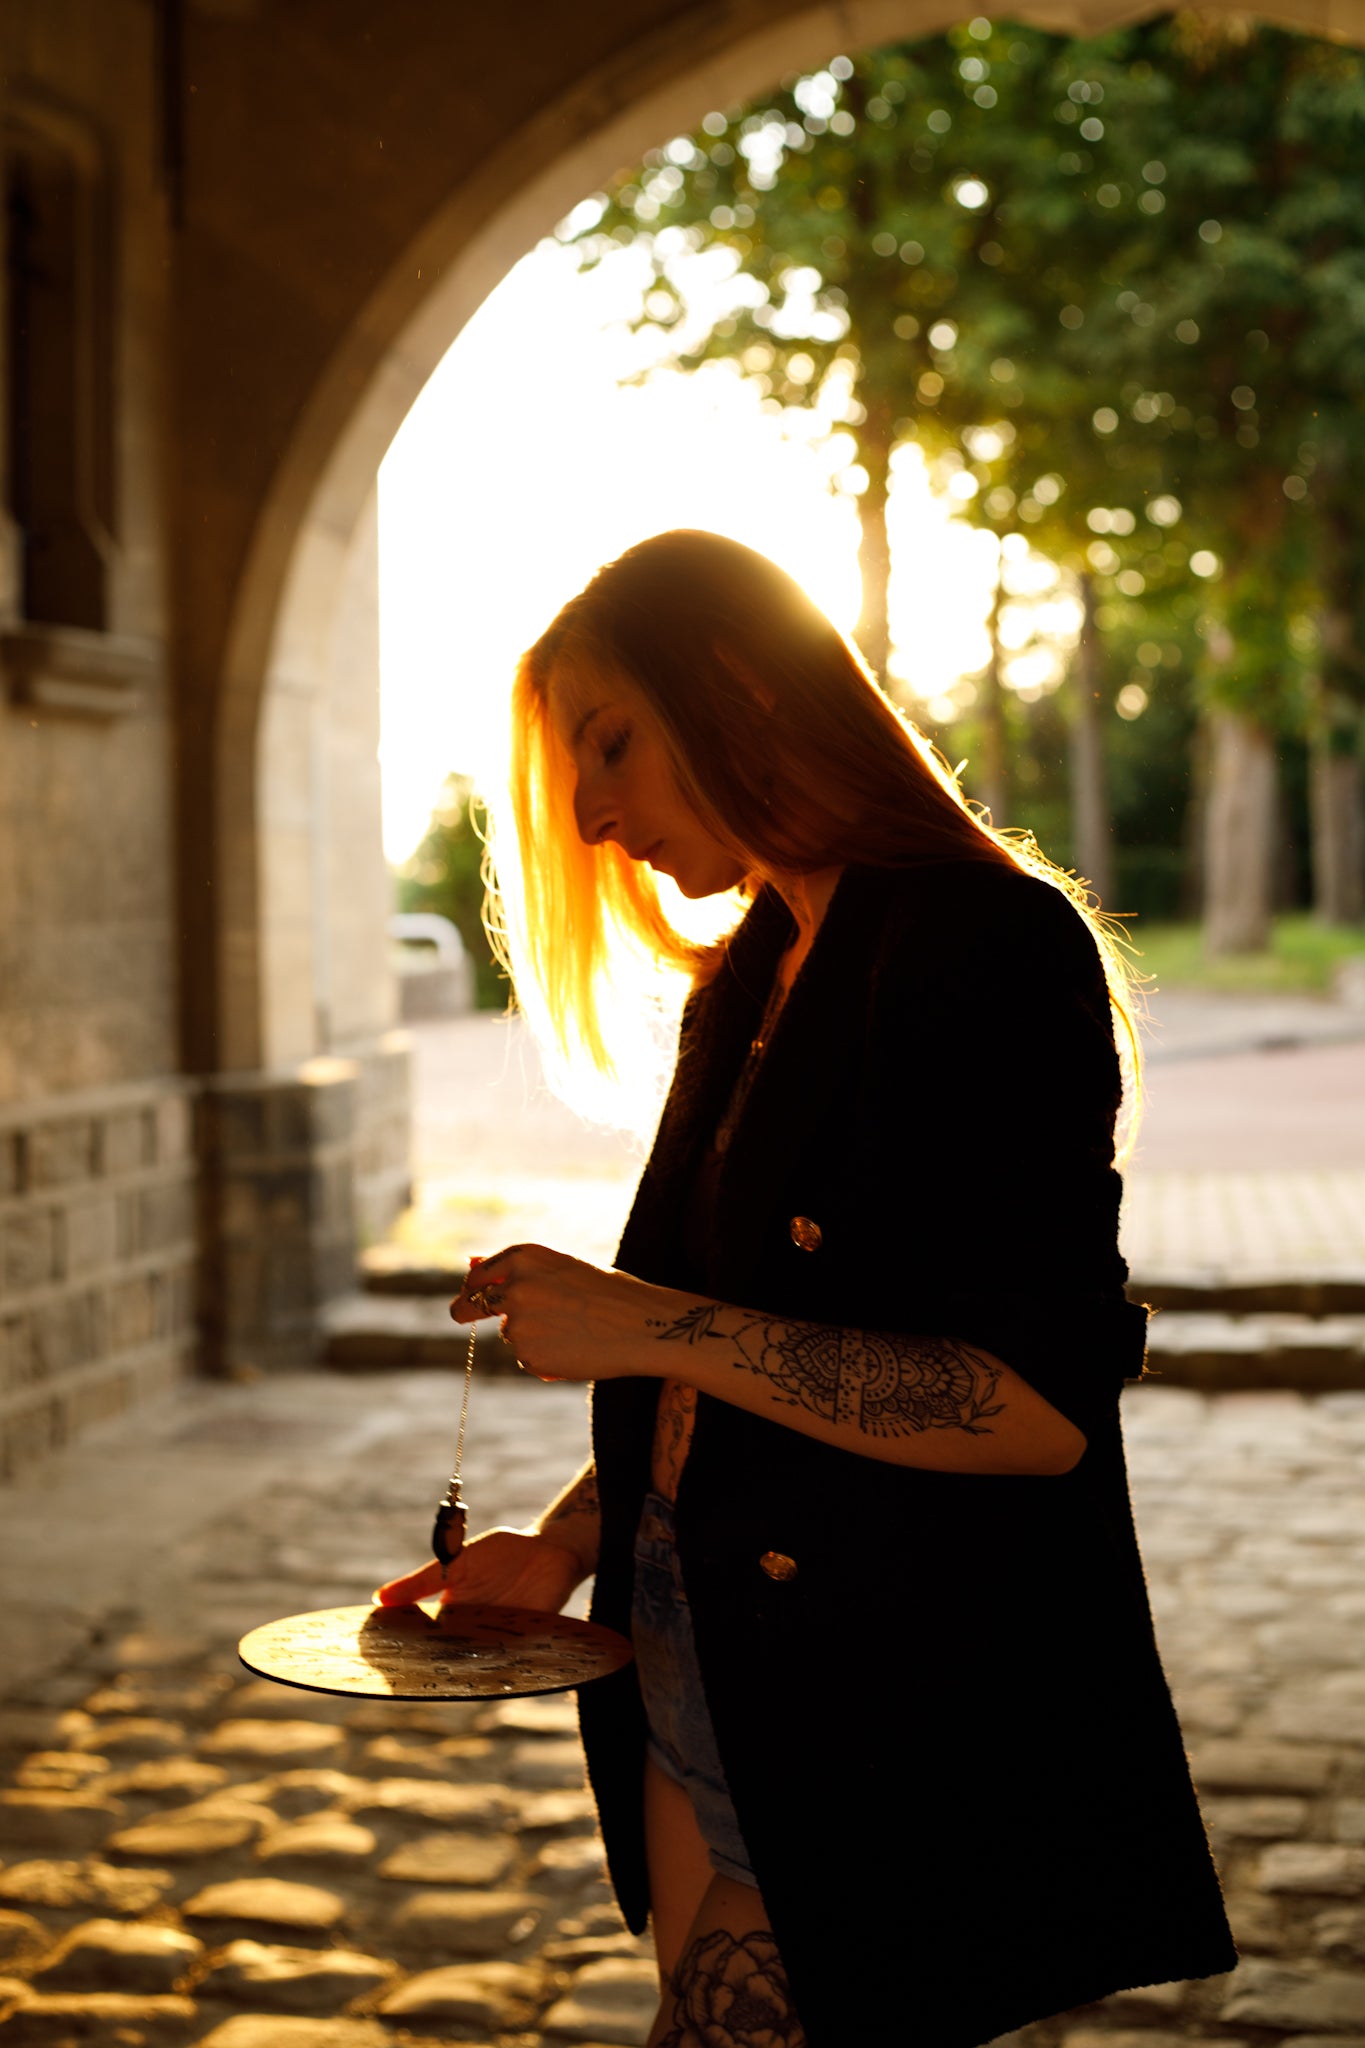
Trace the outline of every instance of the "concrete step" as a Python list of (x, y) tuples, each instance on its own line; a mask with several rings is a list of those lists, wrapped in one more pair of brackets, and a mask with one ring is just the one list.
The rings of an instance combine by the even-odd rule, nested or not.
[[(1236, 1316), (1285, 1313), (1317, 1317), (1365, 1314), (1365, 1265), (1357, 1271), (1339, 1271), (1306, 1277), (1283, 1273), (1227, 1274), (1208, 1267), (1133, 1276), (1128, 1289), (1130, 1298), (1164, 1310), (1203, 1311)], [(366, 1251), (361, 1258), (360, 1285), (368, 1293), (381, 1296), (450, 1298), (458, 1292), (467, 1270), (461, 1262), (432, 1260), (417, 1262), (402, 1245), (382, 1244)]]
[(1284, 1273), (1222, 1273), (1215, 1269), (1167, 1270), (1154, 1274), (1135, 1273), (1128, 1286), (1129, 1298), (1165, 1310), (1204, 1311), (1235, 1316), (1290, 1313), (1318, 1318), (1365, 1314), (1365, 1263), (1359, 1269), (1300, 1276)]
[(1311, 1316), (1295, 1313), (1226, 1314), (1168, 1309), (1154, 1316), (1149, 1330), (1148, 1371), (1165, 1383), (1212, 1391), (1289, 1387), (1307, 1392), (1365, 1388), (1365, 1314)]
[[(450, 1289), (440, 1297), (353, 1293), (336, 1300), (323, 1311), (320, 1362), (331, 1368), (367, 1371), (428, 1366), (463, 1372), (466, 1363), (470, 1326), (454, 1324), (449, 1314)], [(501, 1337), (497, 1318), (475, 1324), (475, 1370), (481, 1373), (517, 1374), (516, 1356)]]
[[(1153, 1317), (1150, 1331), (1148, 1371), (1165, 1383), (1213, 1391), (1290, 1387), (1311, 1391), (1365, 1388), (1365, 1314), (1318, 1316), (1287, 1312), (1236, 1315), (1167, 1309)], [(325, 1313), (322, 1362), (337, 1369), (370, 1370), (428, 1365), (456, 1371), (464, 1369), (469, 1330), (450, 1321), (447, 1297), (354, 1293), (334, 1303)], [(500, 1336), (496, 1319), (476, 1324), (476, 1369), (482, 1373), (516, 1373), (515, 1356)]]

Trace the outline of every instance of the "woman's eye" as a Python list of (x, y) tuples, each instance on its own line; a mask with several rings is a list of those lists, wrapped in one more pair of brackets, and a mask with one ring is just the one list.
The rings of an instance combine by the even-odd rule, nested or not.
[(630, 728), (622, 728), (603, 745), (602, 754), (603, 764), (612, 766), (622, 758), (626, 750), (630, 736)]

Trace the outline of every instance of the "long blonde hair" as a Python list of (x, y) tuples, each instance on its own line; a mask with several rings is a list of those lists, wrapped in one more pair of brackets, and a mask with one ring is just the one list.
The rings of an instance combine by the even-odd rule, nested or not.
[[(1013, 866), (1058, 888), (1088, 923), (1103, 963), (1128, 1087), (1130, 1143), (1142, 1069), (1133, 983), (1113, 928), (1092, 906), (1082, 883), (1050, 862), (1029, 835), (996, 829), (966, 800), (954, 774), (920, 731), (885, 698), (857, 653), (793, 579), (760, 553), (705, 531), (677, 530), (646, 539), (600, 570), (521, 659), (513, 687), (509, 804), (513, 831), (497, 830), (494, 852), (501, 900), (489, 930), (562, 1094), (586, 1107), (616, 1099), (615, 1121), (640, 1127), (654, 1114), (670, 1060), (667, 989), (704, 984), (722, 964), (726, 932), (689, 936), (660, 895), (657, 876), (611, 841), (586, 845), (576, 832), (572, 756), (550, 712), (550, 679), (573, 701), (610, 677), (641, 693), (661, 730), (680, 792), (702, 824), (754, 874), (778, 880), (844, 863), (893, 867), (969, 859)], [(730, 908), (730, 927), (743, 909), (743, 890)]]

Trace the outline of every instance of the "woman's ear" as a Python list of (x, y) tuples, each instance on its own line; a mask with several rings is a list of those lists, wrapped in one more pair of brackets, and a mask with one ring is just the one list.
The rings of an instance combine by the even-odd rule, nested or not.
[(765, 713), (772, 714), (777, 708), (777, 693), (753, 665), (721, 642), (713, 646), (714, 657), (728, 672), (757, 706)]

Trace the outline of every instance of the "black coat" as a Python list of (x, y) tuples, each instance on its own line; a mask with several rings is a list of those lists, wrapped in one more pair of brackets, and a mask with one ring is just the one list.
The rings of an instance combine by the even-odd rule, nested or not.
[[(905, 2036), (921, 2048), (962, 2048), (1126, 1987), (1229, 1970), (1234, 1952), (1152, 1629), (1130, 1510), (1117, 1407), (1122, 1381), (1141, 1372), (1145, 1313), (1124, 1301), (1113, 1134), (1120, 1082), (1104, 980), (1090, 933), (1060, 893), (1010, 868), (964, 861), (908, 870), (846, 869), (765, 1054), (724, 1162), (706, 1294), (742, 1306), (829, 1324), (955, 1336), (995, 1352), (1087, 1433), (1087, 1452), (1064, 1477), (929, 1474), (827, 1446), (703, 1395), (677, 1501), (678, 1540), (707, 1698), (737, 1815), (812, 2048)], [(697, 1284), (682, 1266), (680, 1214), (698, 1152), (715, 1126), (793, 925), (779, 897), (764, 890), (732, 942), (726, 968), (686, 1008), (675, 1080), (617, 1257), (620, 1268), (661, 1285)], [(633, 1537), (648, 1476), (658, 1380), (620, 1379), (596, 1386), (592, 1417), (603, 1523), (593, 1618), (629, 1630)], [(632, 1671), (581, 1695), (583, 1733), (613, 1878), (628, 1923), (640, 1930), (648, 1910), (640, 1798), (646, 1725)], [(770, 1550), (796, 1560), (796, 1577), (776, 1582), (759, 1568)]]

